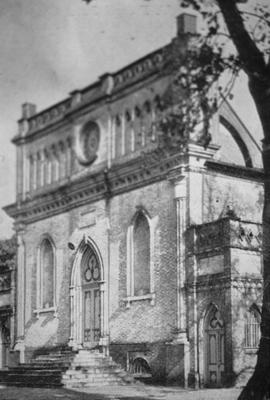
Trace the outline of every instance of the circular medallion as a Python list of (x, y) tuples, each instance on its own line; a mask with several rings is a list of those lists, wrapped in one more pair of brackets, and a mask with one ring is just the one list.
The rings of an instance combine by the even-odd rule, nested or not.
[(97, 157), (97, 152), (99, 147), (100, 137), (100, 130), (98, 124), (93, 121), (89, 121), (84, 125), (79, 134), (77, 138), (77, 156), (80, 163), (83, 164), (88, 165), (94, 162)]

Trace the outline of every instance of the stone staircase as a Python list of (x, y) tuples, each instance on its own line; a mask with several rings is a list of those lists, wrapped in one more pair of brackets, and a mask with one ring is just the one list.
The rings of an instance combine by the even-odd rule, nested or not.
[(105, 386), (133, 384), (136, 382), (133, 377), (122, 369), (120, 365), (116, 364), (111, 357), (105, 355), (97, 351), (80, 350), (75, 356), (68, 370), (63, 374), (62, 383), (67, 388), (75, 388), (95, 386)]
[(21, 364), (17, 367), (10, 368), (7, 370), (0, 370), (0, 385), (15, 386), (42, 387), (56, 387), (77, 388), (90, 386), (119, 385), (124, 385), (130, 383), (134, 383), (134, 378), (127, 373), (109, 357), (95, 350), (81, 350), (74, 352), (69, 349), (60, 349), (46, 353), (37, 354), (28, 364)]
[(33, 359), (31, 359), (29, 363), (21, 364), (19, 366), (10, 368), (6, 370), (0, 370), (0, 384), (4, 385), (13, 386), (43, 387), (59, 387), (63, 386), (62, 382), (62, 375), (68, 368), (71, 362), (74, 357), (74, 353), (68, 348), (59, 348), (46, 353), (36, 354)]

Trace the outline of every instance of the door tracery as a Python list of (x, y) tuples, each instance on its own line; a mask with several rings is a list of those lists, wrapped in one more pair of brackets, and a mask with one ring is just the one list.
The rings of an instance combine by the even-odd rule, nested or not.
[(224, 337), (224, 322), (222, 318), (219, 310), (215, 307), (210, 312), (206, 321), (206, 325), (205, 336), (206, 344), (205, 348), (206, 354), (206, 377), (207, 385), (211, 387), (218, 387), (222, 386), (224, 379), (224, 352), (225, 348)]
[(108, 345), (107, 323), (106, 292), (106, 284), (104, 278), (104, 270), (102, 258), (96, 245), (88, 236), (82, 240), (78, 246), (75, 256), (71, 275), (70, 296), (70, 307), (71, 311), (70, 318), (70, 332), (69, 345), (74, 349), (78, 349), (83, 347), (90, 348), (101, 346), (106, 349)]
[(100, 286), (101, 270), (99, 262), (94, 251), (88, 246), (84, 252), (81, 260), (82, 286), (82, 296), (83, 310), (82, 317), (83, 315), (82, 328), (83, 329), (82, 336), (83, 336), (82, 340), (85, 347), (93, 347), (97, 345), (99, 341), (101, 332), (100, 313), (101, 313), (100, 294)]

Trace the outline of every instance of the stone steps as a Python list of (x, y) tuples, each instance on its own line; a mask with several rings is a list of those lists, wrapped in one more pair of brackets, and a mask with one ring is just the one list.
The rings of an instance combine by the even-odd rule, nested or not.
[(53, 352), (45, 354), (36, 354), (34, 358), (27, 364), (20, 364), (19, 366), (11, 368), (6, 371), (0, 371), (0, 383), (5, 385), (35, 387), (59, 387), (63, 386), (62, 381), (62, 375), (68, 368), (72, 359), (74, 358), (75, 353), (65, 351), (57, 350), (56, 354)]
[(135, 380), (117, 364), (113, 361), (111, 357), (105, 355), (95, 350), (80, 350), (76, 352), (71, 351), (62, 353), (59, 351), (56, 353), (37, 354), (28, 364), (22, 364), (17, 367), (11, 368), (7, 370), (0, 371), (0, 384), (18, 386), (41, 387), (59, 387), (64, 386), (67, 388), (76, 388), (94, 386), (123, 385), (131, 383), (135, 383)]
[(127, 373), (117, 364), (111, 358), (100, 353), (83, 350), (80, 350), (74, 358), (68, 370), (63, 374), (62, 383), (67, 388), (74, 388), (95, 386), (122, 385), (135, 382), (133, 378)]
[(0, 371), (0, 380), (2, 384), (9, 386), (17, 386), (40, 387), (61, 387), (62, 385), (61, 378), (62, 380), (62, 371), (56, 370), (49, 370), (51, 371), (38, 370), (32, 371), (21, 369), (19, 367), (15, 369), (12, 368), (7, 371)]

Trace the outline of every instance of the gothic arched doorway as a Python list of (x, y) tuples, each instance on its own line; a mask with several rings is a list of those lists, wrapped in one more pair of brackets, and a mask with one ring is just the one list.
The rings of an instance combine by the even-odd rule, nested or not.
[(100, 287), (101, 267), (96, 255), (92, 248), (91, 249), (88, 245), (83, 254), (81, 262), (82, 302), (82, 323), (83, 337), (82, 339), (84, 347), (93, 347), (99, 344), (100, 332), (101, 323), (100, 319), (101, 315), (100, 292)]
[(85, 243), (83, 240), (78, 249), (74, 262), (71, 280), (70, 296), (71, 302), (71, 333), (70, 344), (74, 348), (78, 348), (82, 347), (89, 348), (94, 348), (100, 344), (100, 340), (104, 334), (104, 287), (103, 268), (101, 258), (96, 247), (89, 240)]
[(221, 316), (220, 312), (216, 306), (212, 306), (206, 317), (205, 324), (205, 354), (206, 366), (205, 374), (206, 386), (213, 387), (219, 387), (223, 385), (224, 381), (224, 322)]

